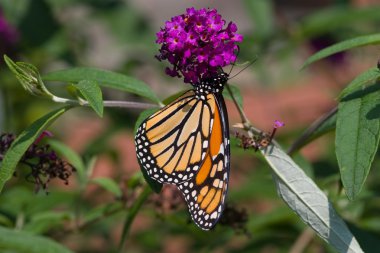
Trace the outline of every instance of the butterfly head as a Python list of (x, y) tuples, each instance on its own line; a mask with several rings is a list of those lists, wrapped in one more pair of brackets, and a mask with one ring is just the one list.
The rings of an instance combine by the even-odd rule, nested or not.
[(216, 75), (212, 77), (202, 78), (201, 79), (199, 83), (193, 85), (195, 90), (196, 94), (201, 97), (211, 93), (213, 94), (222, 93), (225, 84), (227, 83), (228, 79), (228, 74), (224, 72), (221, 72)]

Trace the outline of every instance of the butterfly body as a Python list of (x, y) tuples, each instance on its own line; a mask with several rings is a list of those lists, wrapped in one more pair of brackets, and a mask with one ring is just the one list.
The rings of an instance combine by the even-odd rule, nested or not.
[(221, 73), (216, 77), (202, 79), (200, 83), (193, 85), (194, 89), (188, 91), (174, 101), (146, 119), (139, 127), (135, 139), (137, 156), (142, 167), (151, 178), (161, 183), (176, 185), (182, 192), (188, 205), (189, 211), (194, 222), (200, 227), (205, 230), (211, 229), (217, 222), (223, 212), (228, 185), (230, 162), (229, 133), (227, 113), (226, 108), (222, 94), (223, 88), (228, 79), (228, 75)]

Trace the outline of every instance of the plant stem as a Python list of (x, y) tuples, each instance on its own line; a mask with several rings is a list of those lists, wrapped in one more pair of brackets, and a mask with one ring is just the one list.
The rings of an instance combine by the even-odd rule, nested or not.
[(122, 253), (124, 249), (126, 240), (131, 226), (135, 217), (143, 204), (147, 199), (152, 192), (152, 191), (148, 185), (145, 185), (143, 190), (139, 196), (133, 204), (130, 209), (126, 216), (126, 217), (123, 228), (122, 234), (117, 253)]
[[(104, 101), (103, 102), (104, 107), (114, 107), (125, 108), (146, 109), (153, 108), (157, 107), (157, 105), (148, 103), (135, 102), (127, 101), (106, 101), (108, 100)], [(76, 100), (68, 99), (55, 96), (53, 96), (52, 100), (58, 103), (62, 103), (72, 105), (89, 106), (89, 103), (85, 101), (84, 102), (80, 102)]]
[(88, 227), (100, 221), (104, 218), (110, 217), (111, 216), (119, 212), (123, 211), (124, 208), (122, 207), (117, 207), (117, 208), (107, 211), (106, 212), (102, 214), (102, 216), (96, 218), (80, 225), (78, 226), (76, 230), (81, 231), (82, 231)]
[(20, 212), (17, 216), (16, 220), (15, 229), (20, 230), (22, 230), (23, 227), (25, 222), (25, 216), (24, 212)]
[(311, 124), (308, 129), (306, 129), (304, 133), (294, 141), (290, 148), (288, 149), (287, 154), (291, 155), (292, 154), (297, 150), (302, 147), (309, 138), (315, 131), (317, 129), (330, 118), (336, 114), (338, 110), (338, 106), (336, 106), (328, 112), (323, 115)]
[(300, 253), (304, 252), (309, 243), (312, 241), (315, 233), (314, 232), (311, 228), (306, 228), (297, 239), (289, 251), (291, 253)]
[(234, 96), (230, 87), (227, 83), (226, 86), (226, 87), (239, 113), (242, 120), (242, 123), (245, 125), (249, 126), (251, 125), (249, 120), (245, 114), (245, 113), (238, 103), (237, 102), (237, 101)]
[[(244, 129), (248, 134), (251, 137), (255, 136), (253, 135), (258, 135), (262, 133), (263, 132), (259, 129), (253, 126), (247, 117), (243, 110), (239, 105), (236, 100), (228, 84), (226, 86), (228, 91), (231, 96), (234, 103), (236, 107), (239, 112), (242, 123), (243, 123)], [(279, 146), (276, 140), (273, 138), (271, 141), (272, 144)]]

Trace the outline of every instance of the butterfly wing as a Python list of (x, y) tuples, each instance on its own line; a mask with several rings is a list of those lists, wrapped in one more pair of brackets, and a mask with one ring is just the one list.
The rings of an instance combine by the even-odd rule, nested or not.
[(176, 100), (149, 117), (141, 124), (136, 133), (135, 140), (137, 155), (140, 163), (150, 177), (158, 182), (165, 183), (175, 184), (189, 180), (194, 177), (205, 159), (212, 126), (212, 119), (214, 116), (216, 105), (216, 101), (210, 93), (205, 100), (198, 99), (193, 90), (191, 90), (185, 93)]
[(210, 142), (207, 150), (206, 157), (203, 162), (195, 177), (188, 181), (177, 184), (184, 195), (193, 221), (202, 229), (208, 230), (214, 227), (221, 215), (224, 208), (226, 193), (227, 195), (230, 164), (229, 129), (226, 108), (222, 95), (218, 94), (213, 95), (217, 108), (214, 114), (212, 130), (210, 137)]

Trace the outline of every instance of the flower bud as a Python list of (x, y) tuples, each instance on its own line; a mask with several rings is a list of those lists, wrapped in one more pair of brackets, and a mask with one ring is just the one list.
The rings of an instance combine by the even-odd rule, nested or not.
[(6, 63), (10, 70), (14, 73), (16, 77), (22, 85), (25, 90), (36, 96), (40, 96), (52, 98), (53, 96), (48, 90), (45, 86), (37, 69), (35, 66), (24, 62), (15, 62), (5, 55), (4, 54), (4, 59)]

